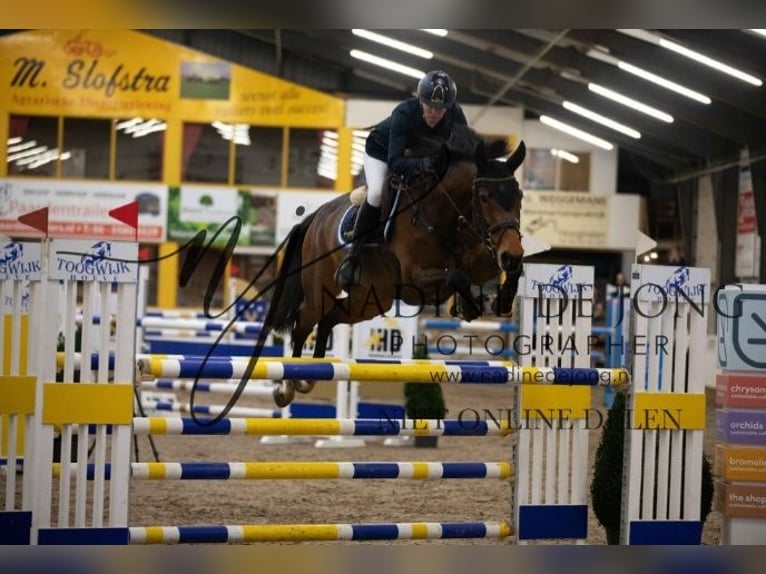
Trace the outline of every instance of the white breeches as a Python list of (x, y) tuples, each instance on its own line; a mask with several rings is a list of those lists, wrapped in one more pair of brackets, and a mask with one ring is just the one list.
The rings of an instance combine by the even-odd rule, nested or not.
[(367, 190), (367, 202), (374, 207), (380, 207), (382, 199), (383, 188), (388, 172), (388, 166), (386, 162), (377, 159), (365, 153), (364, 160), (364, 168)]

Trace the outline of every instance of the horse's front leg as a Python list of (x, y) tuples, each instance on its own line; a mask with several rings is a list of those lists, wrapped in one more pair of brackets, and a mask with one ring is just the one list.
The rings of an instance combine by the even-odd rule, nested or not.
[(435, 290), (436, 294), (433, 303), (444, 301), (452, 292), (458, 295), (458, 306), (461, 317), (469, 321), (480, 316), (482, 312), (481, 308), (476, 302), (471, 291), (471, 281), (467, 274), (460, 269), (452, 268), (430, 268), (414, 267), (411, 271), (411, 275), (414, 286), (424, 292)]
[(505, 279), (501, 286), (496, 299), (493, 304), (493, 312), (498, 316), (507, 316), (511, 314), (515, 297), (517, 293), (521, 271), (515, 272), (507, 272)]
[(471, 290), (471, 281), (467, 274), (458, 269), (454, 269), (447, 275), (447, 286), (457, 294), (456, 309), (451, 310), (463, 320), (470, 321), (481, 316), (482, 312), (481, 303), (476, 301)]

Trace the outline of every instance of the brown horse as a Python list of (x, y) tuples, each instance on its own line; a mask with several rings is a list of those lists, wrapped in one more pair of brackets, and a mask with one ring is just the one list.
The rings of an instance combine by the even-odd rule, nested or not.
[[(314, 358), (324, 357), (328, 337), (333, 327), (340, 323), (357, 323), (385, 313), (397, 298), (411, 305), (440, 304), (456, 293), (462, 302), (463, 317), (469, 320), (481, 314), (472, 298), (470, 285), (482, 285), (505, 271), (508, 279), (500, 292), (512, 300), (523, 257), (520, 229), (522, 193), (514, 174), (526, 155), (523, 141), (505, 163), (496, 159), (509, 153), (506, 140), (484, 140), (469, 128), (456, 128), (447, 144), (450, 160), (442, 177), (412, 184), (404, 188), (391, 218), (392, 230), (387, 241), (363, 253), (359, 284), (345, 292), (335, 282), (334, 273), (344, 254), (338, 231), (341, 220), (352, 204), (350, 194), (343, 195), (325, 204), (293, 228), (285, 244), (284, 257), (276, 279), (277, 287), (266, 323), (278, 331), (290, 330), (294, 357), (300, 357), (306, 339), (317, 325)], [(285, 380), (273, 393), (278, 406), (290, 404), (296, 391), (308, 392), (314, 387), (311, 381)], [(512, 302), (507, 300), (498, 307), (498, 312), (510, 313)], [(390, 197), (384, 199), (383, 214), (392, 206)]]

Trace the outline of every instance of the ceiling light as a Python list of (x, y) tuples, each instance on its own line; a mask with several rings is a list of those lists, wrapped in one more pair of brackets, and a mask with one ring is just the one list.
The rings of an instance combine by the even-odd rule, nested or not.
[(695, 91), (670, 80), (627, 62), (622, 61), (600, 50), (590, 49), (585, 55), (616, 66), (620, 69), (667, 89), (704, 104), (711, 104), (711, 99), (707, 96)]
[(448, 34), (448, 30), (446, 29), (419, 29), (422, 31), (435, 35), (442, 37), (446, 37)]
[(352, 34), (374, 42), (382, 44), (388, 47), (396, 49), (422, 58), (429, 59), (433, 59), (433, 53), (429, 51), (407, 43), (364, 29), (352, 29)]
[(749, 31), (753, 32), (756, 34), (766, 37), (766, 29), (749, 29)]
[(339, 147), (338, 140), (336, 139), (332, 139), (332, 138), (325, 135), (322, 139), (321, 144), (336, 149)]
[(32, 140), (27, 142), (9, 146), (6, 151), (7, 154), (11, 154), (29, 149), (38, 145), (36, 140)]
[(567, 151), (554, 148), (550, 150), (553, 156), (558, 157), (567, 161), (571, 163), (575, 164), (579, 163), (579, 158), (578, 156)]
[(37, 155), (42, 153), (49, 149), (47, 146), (44, 145), (29, 149), (7, 156), (7, 162), (9, 163), (24, 158)]
[(140, 125), (145, 121), (139, 117), (135, 117), (131, 119), (118, 122), (116, 125), (116, 129), (119, 130), (125, 129), (126, 130), (129, 128)]
[(672, 81), (668, 80), (661, 76), (654, 74), (643, 69), (628, 63), (620, 61), (617, 66), (622, 70), (635, 75), (660, 86), (690, 98), (704, 104), (710, 104), (712, 100), (707, 96)]
[(12, 145), (20, 143), (23, 139), (22, 137), (12, 137), (7, 140), (7, 145)]
[(672, 123), (674, 120), (673, 116), (662, 111), (605, 87), (590, 82), (587, 87), (590, 91), (635, 110), (665, 122)]
[(600, 114), (569, 101), (564, 101), (562, 105), (567, 110), (587, 118), (595, 122), (635, 139), (640, 139), (641, 133), (636, 130)]
[(605, 150), (613, 150), (613, 145), (605, 140), (555, 119), (545, 115), (541, 115), (539, 119), (544, 124), (582, 140)]
[(620, 29), (617, 31), (630, 36), (660, 46), (702, 64), (755, 86), (760, 87), (763, 83), (760, 79), (754, 76), (736, 68), (699, 52), (697, 52), (663, 37), (645, 30), (635, 29)]
[(405, 65), (358, 50), (350, 50), (351, 57), (370, 63), (374, 65), (388, 69), (419, 80), (425, 75), (425, 72)]

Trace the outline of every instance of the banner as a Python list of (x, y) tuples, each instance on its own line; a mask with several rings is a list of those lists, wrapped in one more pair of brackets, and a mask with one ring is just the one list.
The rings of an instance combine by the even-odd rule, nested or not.
[(128, 30), (34, 30), (7, 35), (0, 39), (0, 81), (4, 87), (0, 94), (0, 106), (14, 114), (43, 115), (82, 115), (85, 109), (89, 117), (126, 118), (137, 116), (166, 119), (178, 117), (197, 122), (225, 121), (279, 126), (336, 127), (343, 125), (344, 100), (279, 79), (139, 32)]
[(249, 245), (250, 235), (250, 191), (225, 187), (184, 185), (186, 186), (169, 188), (168, 207), (168, 240), (184, 243), (190, 240), (202, 231), (206, 232), (203, 246), (212, 241), (212, 245), (225, 246), (236, 231), (236, 220), (231, 220), (237, 216), (241, 225), (236, 245)]
[(555, 248), (608, 248), (610, 243), (609, 228), (610, 197), (606, 195), (574, 192), (549, 192), (536, 191), (525, 193), (522, 210), (522, 233), (536, 236)]
[(759, 239), (758, 235), (754, 196), (748, 149), (744, 148), (741, 152), (740, 160), (737, 216), (735, 274), (740, 279), (758, 278), (760, 265)]
[(161, 184), (137, 184), (102, 182), (88, 182), (47, 179), (34, 180), (19, 178), (0, 180), (0, 233), (14, 237), (39, 237), (40, 233), (16, 220), (20, 216), (45, 207), (49, 208), (49, 235), (64, 238), (95, 238), (111, 240), (120, 239), (133, 240), (135, 232), (133, 228), (110, 217), (108, 211), (133, 201), (138, 201), (139, 216), (138, 241), (158, 243), (166, 240), (167, 188)]
[(295, 224), (299, 223), (307, 216), (312, 213), (323, 204), (332, 200), (339, 195), (335, 192), (311, 191), (300, 191), (282, 190), (277, 195), (277, 218), (276, 241), (281, 242), (288, 234)]

